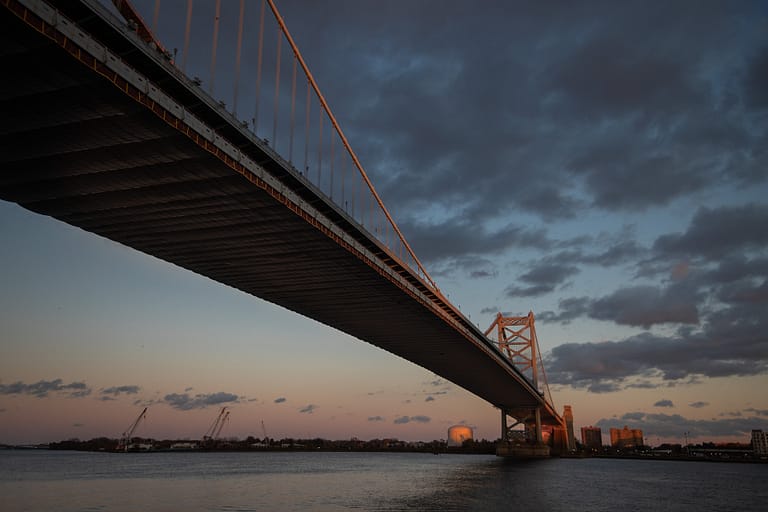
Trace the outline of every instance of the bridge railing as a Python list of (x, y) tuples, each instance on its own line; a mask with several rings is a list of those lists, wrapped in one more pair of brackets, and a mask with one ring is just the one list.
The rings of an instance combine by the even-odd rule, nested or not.
[(248, 129), (284, 159), (293, 169), (388, 249), (388, 255), (419, 276), (440, 296), (440, 291), (409, 244), (384, 204), (312, 75), (273, 0), (249, 1), (205, 1), (167, 2), (133, 1), (171, 61), (178, 69), (199, 84), (201, 89), (228, 111)]

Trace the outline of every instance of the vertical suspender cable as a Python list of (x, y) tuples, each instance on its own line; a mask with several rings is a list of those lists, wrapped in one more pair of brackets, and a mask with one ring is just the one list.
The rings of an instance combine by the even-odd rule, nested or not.
[(305, 111), (306, 115), (305, 128), (305, 140), (304, 163), (304, 167), (303, 171), (306, 175), (308, 179), (309, 177), (308, 159), (309, 153), (310, 123), (310, 114), (311, 98), (310, 94), (311, 90), (311, 84), (308, 79), (307, 86)]
[(245, 0), (240, 0), (239, 20), (237, 41), (236, 58), (236, 63), (233, 98), (233, 107), (232, 112), (235, 117), (237, 117), (237, 111), (238, 95), (240, 72), (242, 41), (244, 16)]
[(289, 147), (288, 158), (289, 163), (293, 163), (292, 157), (293, 149), (295, 125), (295, 106), (297, 65), (297, 61), (294, 55), (293, 61), (292, 74), (291, 97), (290, 129)]
[(352, 177), (351, 190), (351, 215), (354, 220), (355, 217), (355, 206), (357, 189), (356, 182), (356, 175), (352, 172), (351, 179)]
[(361, 221), (361, 225), (365, 228), (366, 215), (367, 211), (365, 205), (365, 183), (361, 178), (359, 186), (360, 187), (359, 192), (359, 198), (358, 203), (359, 213)]
[(329, 197), (333, 200), (334, 182), (334, 140), (333, 133), (331, 133), (330, 142), (330, 192)]
[(279, 102), (280, 80), (281, 47), (282, 37), (282, 32), (277, 31), (278, 36), (276, 54), (276, 66), (274, 108), (273, 131), (273, 136), (272, 140), (273, 148), (277, 150), (277, 128), (278, 124)]
[(215, 73), (217, 50), (220, 15), (221, 0), (216, 0), (212, 46), (211, 62), (209, 94), (213, 95), (214, 93)]
[(186, 64), (188, 56), (190, 34), (192, 13), (193, 5), (193, 0), (187, 0), (187, 5), (186, 22), (184, 43), (184, 47), (182, 61), (182, 72), (186, 72)]
[(253, 122), (253, 133), (257, 135), (259, 109), (260, 97), (260, 88), (262, 68), (263, 33), (264, 29), (265, 6), (266, 0), (262, 0), (260, 15), (260, 23), (258, 41), (257, 66), (256, 91), (255, 92), (255, 106)]
[(284, 21), (277, 8), (274, 0), (267, 0), (277, 22), (298, 59), (306, 76), (313, 88), (323, 109), (327, 114), (333, 127), (337, 133), (364, 181), (370, 191), (373, 198), (411, 256), (419, 272), (438, 295), (443, 297), (437, 285), (427, 273), (387, 209), (374, 187), (334, 116), (301, 55), (293, 39), (288, 31)]
[(318, 180), (317, 184), (321, 191), (322, 189), (321, 175), (322, 171), (322, 158), (323, 136), (322, 132), (323, 124), (323, 120), (324, 116), (322, 110), (319, 113), (319, 124), (318, 157), (318, 173), (317, 171)]
[(344, 210), (347, 211), (345, 197), (345, 180), (346, 162), (346, 158), (342, 152), (341, 165), (341, 203)]
[(152, 32), (156, 34), (157, 34), (157, 27), (159, 18), (160, 0), (156, 0), (155, 3), (153, 15)]

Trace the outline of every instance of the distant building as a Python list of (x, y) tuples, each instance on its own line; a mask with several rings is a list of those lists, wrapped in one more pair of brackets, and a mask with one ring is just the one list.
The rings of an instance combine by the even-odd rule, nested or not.
[(768, 455), (768, 432), (764, 432), (761, 430), (752, 430), (751, 442), (752, 446), (753, 454), (761, 456)]
[[(552, 441), (550, 445), (550, 454), (561, 454), (569, 451), (566, 428), (562, 426), (554, 426), (546, 430), (551, 430), (551, 437)], [(542, 427), (542, 434), (545, 429)]]
[(469, 440), (473, 440), (473, 430), (469, 426), (463, 425), (456, 425), (448, 428), (448, 438), (447, 445), (455, 447), (462, 446), (463, 442)]
[(630, 429), (626, 426), (622, 429), (610, 428), (611, 447), (621, 449), (637, 448), (643, 446), (643, 434), (641, 429)]
[(572, 409), (570, 405), (565, 405), (563, 415), (566, 424), (567, 438), (568, 436), (567, 443), (568, 451), (575, 451), (576, 447), (574, 434)]
[(598, 427), (588, 426), (590, 427), (581, 427), (581, 433), (582, 443), (588, 451), (599, 452), (602, 450), (602, 436), (601, 429)]

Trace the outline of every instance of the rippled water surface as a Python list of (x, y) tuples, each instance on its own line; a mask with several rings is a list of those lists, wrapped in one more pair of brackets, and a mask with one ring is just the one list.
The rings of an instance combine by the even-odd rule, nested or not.
[(526, 510), (535, 511), (700, 511), (768, 511), (768, 465), (601, 459), (555, 459), (526, 462), (511, 462), (491, 456), (372, 453), (164, 453), (126, 454), (0, 450), (0, 511), (208, 511), (303, 510), (333, 511), (342, 510), (381, 511), (417, 510), (452, 511)]

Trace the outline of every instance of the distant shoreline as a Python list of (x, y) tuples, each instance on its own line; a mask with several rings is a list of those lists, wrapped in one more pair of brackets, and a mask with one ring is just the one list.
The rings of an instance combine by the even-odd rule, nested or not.
[[(101, 453), (149, 454), (154, 453), (307, 453), (321, 452), (336, 453), (418, 453), (439, 455), (443, 454), (458, 455), (494, 455), (495, 451), (489, 450), (487, 446), (475, 450), (458, 447), (443, 447), (438, 450), (432, 450), (425, 447), (367, 448), (313, 447), (309, 446), (246, 448), (235, 447), (223, 448), (174, 449), (164, 448), (136, 451), (118, 451), (111, 449), (94, 449), (71, 447), (54, 447), (50, 445), (42, 444), (40, 445), (0, 445), (0, 450), (9, 450), (32, 451), (38, 450)], [(550, 458), (577, 459), (616, 459), (662, 461), (707, 462), (740, 463), (768, 464), (768, 457), (741, 457), (723, 456), (719, 457), (705, 456), (643, 454), (567, 454), (565, 455), (554, 455)]]

